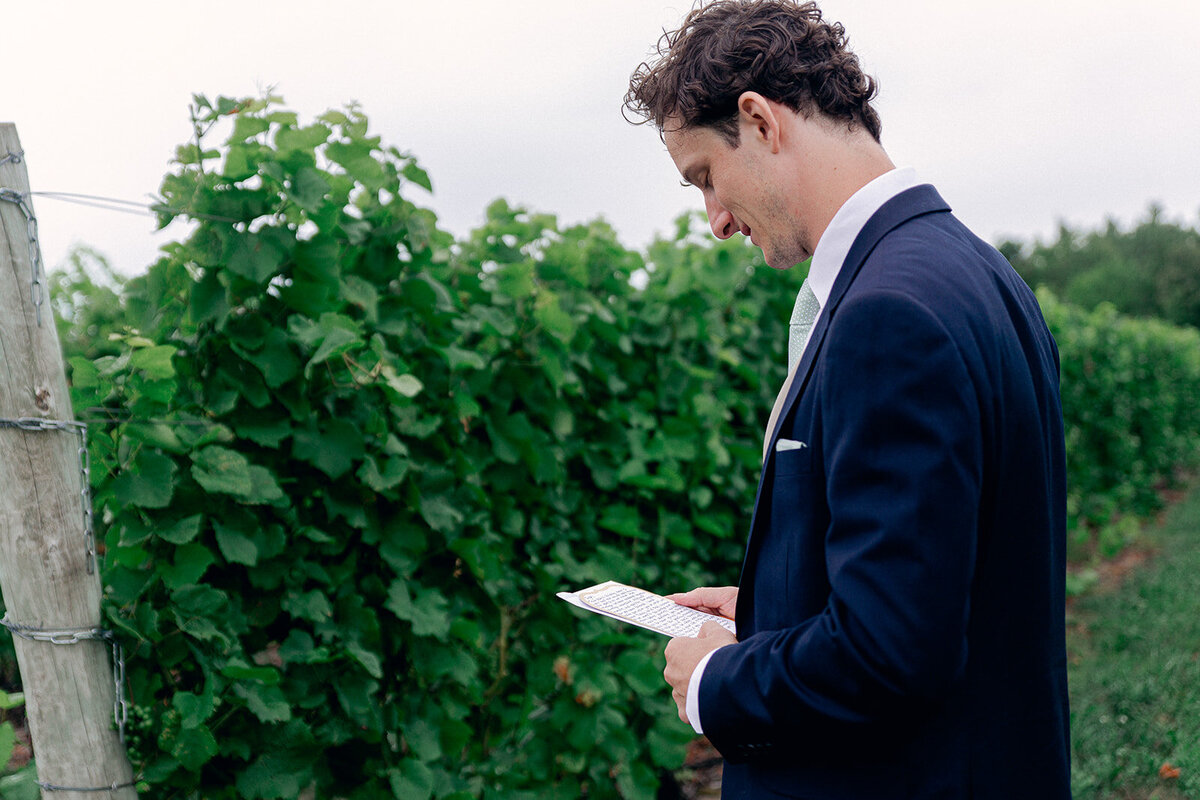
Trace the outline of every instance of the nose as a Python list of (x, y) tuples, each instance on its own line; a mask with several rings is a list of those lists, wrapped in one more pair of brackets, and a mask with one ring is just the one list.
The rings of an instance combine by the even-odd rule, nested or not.
[(731, 212), (719, 203), (712, 193), (708, 193), (705, 199), (706, 211), (713, 234), (719, 239), (726, 240), (741, 229), (735, 222)]

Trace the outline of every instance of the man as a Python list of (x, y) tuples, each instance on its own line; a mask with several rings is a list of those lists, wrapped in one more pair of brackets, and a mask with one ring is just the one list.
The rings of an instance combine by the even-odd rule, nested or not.
[(723, 798), (1066, 798), (1070, 796), (1064, 631), (1065, 519), (1064, 446), (1058, 383), (1058, 353), (1032, 294), (999, 254), (964, 228), (934, 188), (895, 168), (880, 144), (880, 122), (870, 103), (876, 89), (847, 48), (843, 28), (826, 22), (814, 3), (720, 0), (690, 13), (679, 30), (662, 38), (659, 60), (634, 72), (626, 107), (657, 126), (684, 180), (701, 190), (715, 236), (748, 235), (775, 269), (813, 259), (793, 315), (792, 363), (767, 427), (762, 472), (738, 588), (703, 588), (673, 597), (680, 603), (736, 618), (737, 640), (712, 622), (695, 638), (671, 640), (665, 672), (681, 714), (724, 755)]

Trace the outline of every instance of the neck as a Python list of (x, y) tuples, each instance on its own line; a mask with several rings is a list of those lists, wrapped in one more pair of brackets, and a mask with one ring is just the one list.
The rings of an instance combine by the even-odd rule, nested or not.
[(881, 175), (896, 168), (880, 144), (864, 131), (846, 132), (844, 127), (830, 130), (822, 130), (819, 135), (811, 137), (807, 147), (797, 153), (795, 199), (798, 207), (793, 212), (809, 220), (808, 233), (812, 240), (806, 244), (809, 252), (814, 252), (817, 243), (837, 212), (854, 193)]

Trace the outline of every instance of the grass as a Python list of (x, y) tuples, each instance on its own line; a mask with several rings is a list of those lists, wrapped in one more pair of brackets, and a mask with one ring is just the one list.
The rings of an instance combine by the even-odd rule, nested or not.
[(1072, 775), (1075, 800), (1200, 800), (1200, 487), (1196, 487), (1182, 502), (1170, 508), (1161, 525), (1146, 531), (1144, 540), (1154, 554), (1144, 563), (1129, 571), (1118, 586), (1097, 586), (1091, 593), (1074, 601), (1068, 615), (1068, 643), (1072, 722)]

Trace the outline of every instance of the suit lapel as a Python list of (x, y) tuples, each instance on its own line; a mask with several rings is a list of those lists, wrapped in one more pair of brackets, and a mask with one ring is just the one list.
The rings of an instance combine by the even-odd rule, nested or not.
[[(885, 203), (866, 223), (849, 250), (802, 356), (778, 396), (768, 424), (764, 449), (764, 460), (757, 491), (740, 583), (744, 587), (748, 586), (757, 528), (756, 524), (764, 493), (768, 471), (773, 465), (773, 454), (785, 420), (810, 379), (816, 359), (821, 351), (825, 335), (835, 316), (838, 306), (872, 251), (886, 234), (903, 223), (928, 213), (951, 210), (932, 185), (924, 184), (902, 192)], [(739, 601), (738, 620), (739, 629), (751, 621), (743, 618), (742, 605)]]

